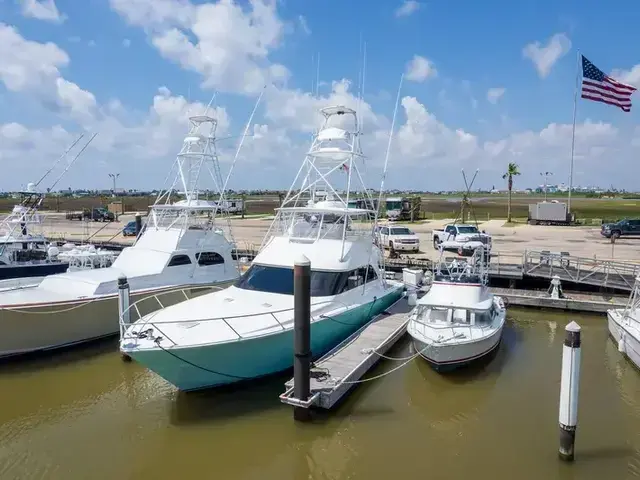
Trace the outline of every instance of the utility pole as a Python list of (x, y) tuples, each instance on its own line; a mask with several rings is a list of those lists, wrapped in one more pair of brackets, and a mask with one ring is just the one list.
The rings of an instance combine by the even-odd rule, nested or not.
[(112, 196), (116, 197), (116, 180), (120, 175), (120, 173), (110, 173), (107, 175), (112, 178), (113, 186), (112, 192)]
[(544, 200), (546, 203), (547, 199), (547, 178), (549, 175), (553, 175), (553, 173), (548, 171), (547, 171), (539, 173), (542, 176), (544, 176)]

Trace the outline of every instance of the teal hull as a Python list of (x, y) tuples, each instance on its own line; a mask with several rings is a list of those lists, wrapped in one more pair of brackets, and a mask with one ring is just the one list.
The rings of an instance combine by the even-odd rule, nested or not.
[[(144, 350), (127, 352), (131, 357), (183, 391), (189, 391), (209, 388), (270, 375), (289, 369), (293, 364), (293, 329), (260, 337), (227, 343), (208, 345), (199, 347)], [(317, 358), (330, 350), (398, 300), (402, 294), (402, 287), (391, 289), (382, 297), (331, 318), (324, 318), (311, 324), (311, 342), (313, 358)]]

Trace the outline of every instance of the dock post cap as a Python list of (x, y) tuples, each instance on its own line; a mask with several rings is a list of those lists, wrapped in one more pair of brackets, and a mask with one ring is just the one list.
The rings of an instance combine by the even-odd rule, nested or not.
[(304, 254), (301, 254), (300, 256), (295, 259), (294, 264), (296, 266), (306, 266), (310, 265), (311, 262), (310, 261)]
[(573, 321), (570, 322), (570, 323), (566, 325), (565, 329), (566, 331), (576, 333), (581, 331), (581, 328), (577, 322)]
[(120, 273), (117, 280), (119, 284), (126, 283), (127, 281), (127, 276), (122, 273)]

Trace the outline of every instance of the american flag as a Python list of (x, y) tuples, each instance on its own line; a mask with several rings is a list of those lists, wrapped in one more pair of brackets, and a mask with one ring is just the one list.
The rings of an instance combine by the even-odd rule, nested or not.
[(619, 82), (606, 75), (589, 61), (586, 57), (582, 56), (582, 70), (583, 74), (582, 89), (582, 98), (600, 102), (618, 107), (628, 113), (631, 109), (631, 95), (636, 91), (635, 87)]

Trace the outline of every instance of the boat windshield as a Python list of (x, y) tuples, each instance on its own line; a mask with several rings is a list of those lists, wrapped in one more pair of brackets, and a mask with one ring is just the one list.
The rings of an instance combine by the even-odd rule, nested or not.
[[(294, 277), (292, 268), (254, 264), (234, 283), (237, 288), (278, 294), (293, 295), (294, 291)], [(343, 292), (356, 285), (360, 284), (366, 273), (368, 282), (377, 279), (374, 269), (370, 266), (367, 275), (365, 266), (355, 271), (349, 272), (341, 272), (312, 270), (310, 278), (311, 297), (323, 297), (336, 295)], [(357, 282), (353, 283), (354, 277), (358, 277)]]
[(469, 233), (479, 233), (478, 229), (476, 227), (472, 226), (458, 226), (458, 233), (468, 234)]

